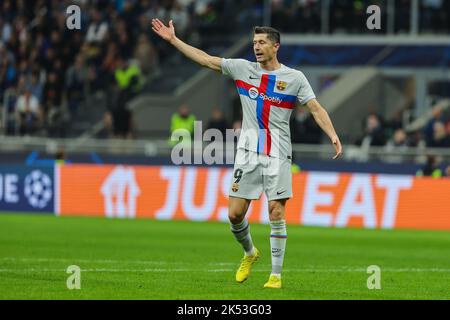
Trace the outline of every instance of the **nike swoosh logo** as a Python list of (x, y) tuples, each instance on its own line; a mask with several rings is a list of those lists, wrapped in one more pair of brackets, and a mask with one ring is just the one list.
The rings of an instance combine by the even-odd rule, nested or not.
[(254, 80), (259, 79), (259, 77), (255, 77), (249, 76), (249, 79)]
[(286, 192), (286, 189), (285, 191), (279, 192), (277, 192), (277, 195), (280, 195)]

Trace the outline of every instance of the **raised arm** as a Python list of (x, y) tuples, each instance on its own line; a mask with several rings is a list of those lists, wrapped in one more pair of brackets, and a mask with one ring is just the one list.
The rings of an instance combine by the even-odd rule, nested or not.
[(331, 141), (336, 151), (336, 154), (333, 158), (333, 160), (338, 158), (342, 153), (342, 146), (338, 136), (334, 128), (330, 118), (327, 112), (320, 104), (316, 99), (312, 99), (306, 103), (307, 108), (309, 109), (315, 120), (322, 130), (327, 134)]
[(169, 22), (169, 27), (165, 26), (159, 19), (152, 19), (152, 30), (162, 38), (170, 43), (177, 49), (181, 52), (188, 58), (202, 66), (209, 68), (215, 71), (221, 72), (221, 64), (222, 58), (218, 57), (211, 56), (206, 53), (205, 52), (187, 44), (178, 38), (176, 37), (172, 19)]

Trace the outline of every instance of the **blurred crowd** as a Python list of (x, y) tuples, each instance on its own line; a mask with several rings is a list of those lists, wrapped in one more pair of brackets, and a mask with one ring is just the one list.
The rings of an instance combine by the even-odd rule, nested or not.
[[(228, 1), (158, 0), (38, 0), (34, 1), (16, 0), (3, 0), (0, 4), (0, 99), (3, 133), (10, 135), (37, 135), (63, 137), (76, 119), (82, 105), (86, 105), (89, 97), (103, 95), (107, 100), (108, 111), (104, 115), (105, 129), (99, 134), (103, 137), (132, 137), (132, 117), (125, 104), (142, 89), (146, 79), (156, 73), (161, 62), (169, 57), (170, 46), (152, 33), (149, 24), (151, 18), (158, 17), (165, 21), (173, 18), (179, 36), (196, 38), (200, 32), (221, 32), (231, 25), (226, 20), (237, 8), (227, 6)], [(69, 30), (66, 25), (66, 8), (72, 4), (79, 5), (81, 14), (81, 30)], [(236, 1), (231, 1), (236, 7), (241, 5)], [(86, 107), (83, 112), (90, 113)], [(92, 103), (87, 107), (95, 108)]]
[[(391, 118), (387, 120), (374, 111), (369, 113), (362, 123), (363, 129), (363, 134), (354, 144), (362, 147), (358, 151), (358, 160), (367, 160), (364, 154), (371, 146), (382, 147), (383, 155), (378, 159), (384, 162), (397, 163), (405, 163), (405, 151), (412, 147), (418, 150), (425, 148), (450, 148), (450, 108), (446, 109), (439, 104), (432, 108), (432, 113), (430, 119), (422, 129), (410, 131), (406, 128), (414, 120), (410, 108), (402, 108)], [(291, 115), (290, 124), (291, 142), (299, 144), (321, 144), (325, 135), (310, 113), (303, 107), (297, 107)], [(424, 159), (419, 160), (425, 164), (417, 172), (417, 176), (430, 176), (437, 178), (450, 175), (450, 164), (445, 165), (445, 159), (431, 153), (427, 154), (419, 153)], [(227, 129), (239, 130), (242, 124), (241, 119), (243, 115), (238, 113), (232, 122), (228, 122), (220, 106), (212, 110), (211, 116), (202, 129), (215, 129), (220, 131), (225, 139)], [(187, 130), (194, 138), (194, 124), (197, 118), (191, 111), (188, 105), (182, 104), (172, 116), (170, 126), (172, 133), (180, 129)], [(169, 141), (174, 145), (179, 141)]]
[[(425, 126), (420, 129), (411, 130), (407, 124), (411, 124), (412, 118), (410, 110), (402, 110), (396, 114), (393, 118), (386, 120), (381, 116), (375, 112), (370, 112), (363, 122), (364, 133), (355, 143), (361, 147), (356, 156), (355, 154), (355, 159), (366, 161), (369, 159), (367, 152), (371, 146), (379, 147), (382, 154), (371, 158), (373, 160), (380, 160), (384, 162), (403, 164), (409, 160), (425, 164), (415, 174), (420, 177), (427, 176), (438, 178), (446, 176), (450, 177), (450, 165), (448, 157), (439, 156), (438, 149), (450, 148), (450, 108), (444, 108), (442, 104), (437, 104), (431, 110), (431, 115)], [(416, 150), (411, 154), (410, 150)]]
[(356, 145), (379, 146), (385, 146), (388, 151), (391, 150), (401, 151), (402, 148), (413, 147), (446, 148), (450, 148), (450, 112), (444, 110), (442, 106), (438, 105), (432, 108), (432, 116), (423, 129), (409, 132), (406, 129), (404, 124), (411, 121), (405, 121), (405, 111), (400, 111), (393, 119), (386, 120), (381, 116), (375, 112), (371, 112), (364, 120), (363, 126), (364, 128), (364, 133), (362, 137), (356, 141)]
[[(140, 93), (147, 80), (159, 72), (160, 65), (174, 52), (167, 43), (152, 33), (149, 23), (151, 18), (158, 17), (165, 21), (173, 19), (178, 35), (195, 46), (202, 42), (200, 35), (220, 36), (238, 28), (248, 31), (251, 26), (261, 24), (264, 13), (264, 0), (239, 1), (234, 0), (35, 0), (2, 0), (0, 4), (0, 87), (1, 125), (4, 133), (10, 135), (38, 135), (64, 138), (81, 113), (88, 114), (97, 106), (90, 97), (105, 97), (107, 110), (104, 114), (104, 128), (97, 137), (129, 138), (133, 136), (133, 126), (132, 115), (126, 106), (130, 99)], [(284, 32), (320, 32), (321, 0), (273, 0), (272, 5), (272, 24)], [(331, 31), (359, 32), (360, 17), (365, 15), (364, 8), (370, 3), (365, 0), (331, 0), (330, 17)], [(375, 114), (367, 118), (367, 134), (370, 138), (370, 144), (417, 144), (416, 138), (400, 133), (402, 128), (385, 122)], [(421, 25), (437, 32), (448, 29), (449, 1), (435, 0), (421, 0)], [(292, 135), (295, 143), (320, 143), (321, 131), (304, 111), (300, 109), (291, 120)], [(429, 146), (448, 146), (448, 119), (437, 121), (426, 130), (425, 140)], [(410, 2), (396, 0), (396, 30), (401, 31), (407, 27)], [(81, 8), (81, 30), (69, 30), (66, 25), (67, 7), (74, 4)], [(369, 1), (384, 8), (385, 1)], [(239, 121), (239, 117), (233, 116), (230, 126)], [(213, 118), (219, 118), (218, 113), (214, 111)], [(391, 134), (384, 134), (386, 127)]]
[[(321, 32), (322, 8), (323, 1), (319, 0), (274, 0), (272, 3), (272, 20), (273, 24), (279, 26), (280, 31), (287, 32), (296, 32), (317, 33)], [(382, 29), (379, 33), (387, 33), (387, 13), (390, 8), (388, 8), (388, 1), (380, 0), (332, 0), (328, 11), (329, 15), (328, 31), (332, 33), (362, 33), (367, 32), (366, 23), (367, 17), (366, 8), (371, 5), (376, 5), (380, 7), (381, 11)], [(418, 28), (420, 33), (435, 33), (448, 34), (450, 31), (450, 2), (443, 0), (419, 0), (419, 15)], [(394, 13), (394, 18), (393, 33), (409, 33), (411, 27), (410, 23), (411, 17), (411, 0), (396, 0), (393, 7)]]
[[(148, 25), (138, 19), (145, 1), (132, 5), (119, 1), (60, 1), (56, 0), (18, 1), (4, 0), (1, 5), (0, 24), (0, 98), (3, 103), (3, 121), (5, 134), (14, 135), (46, 135), (64, 137), (71, 121), (75, 119), (82, 103), (86, 102), (87, 97), (100, 93), (110, 97), (108, 106), (113, 114), (123, 107), (123, 102), (139, 91), (143, 75), (150, 73), (156, 67), (158, 59), (157, 53), (149, 39)], [(69, 30), (66, 25), (66, 8), (73, 3), (81, 7), (81, 30)]]

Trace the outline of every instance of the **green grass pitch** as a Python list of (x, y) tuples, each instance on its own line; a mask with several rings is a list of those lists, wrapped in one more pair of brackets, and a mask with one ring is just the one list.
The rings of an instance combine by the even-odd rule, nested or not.
[[(269, 226), (252, 224), (251, 229), (255, 244), (262, 253), (262, 258), (255, 266), (249, 279), (243, 284), (234, 283), (234, 274), (243, 253), (225, 223), (113, 219), (99, 218), (77, 218), (0, 213), (0, 299), (219, 299), (247, 299), (251, 300), (268, 299), (450, 299), (450, 232), (343, 229), (288, 226), (288, 237), (283, 276), (283, 290), (262, 289), (270, 273)], [(69, 290), (66, 286), (68, 265), (78, 265), (81, 269), (81, 290)], [(370, 264), (381, 267), (381, 290), (367, 289), (367, 268)]]

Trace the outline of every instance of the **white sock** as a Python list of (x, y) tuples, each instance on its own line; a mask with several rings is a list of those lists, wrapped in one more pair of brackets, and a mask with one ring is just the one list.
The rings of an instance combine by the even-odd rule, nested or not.
[(270, 222), (271, 231), (270, 240), (271, 247), (272, 267), (272, 275), (275, 275), (281, 277), (281, 272), (283, 264), (286, 244), (287, 235), (286, 228), (286, 224), (285, 220), (280, 220), (278, 221), (274, 221)]
[(231, 231), (233, 232), (234, 236), (236, 239), (242, 246), (245, 252), (245, 255), (249, 256), (253, 256), (254, 252), (253, 248), (254, 248), (252, 240), (250, 233), (250, 227), (248, 222), (245, 218), (241, 223), (237, 224), (231, 224)]

